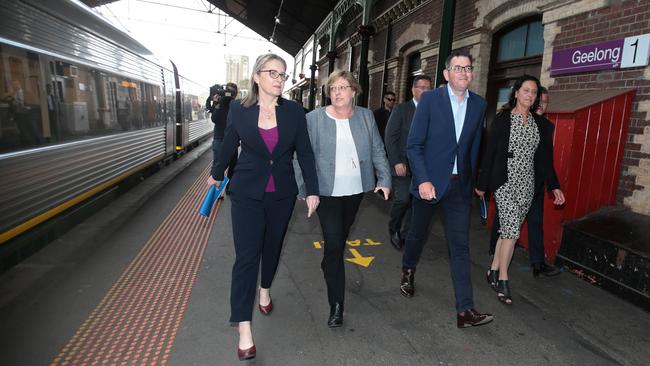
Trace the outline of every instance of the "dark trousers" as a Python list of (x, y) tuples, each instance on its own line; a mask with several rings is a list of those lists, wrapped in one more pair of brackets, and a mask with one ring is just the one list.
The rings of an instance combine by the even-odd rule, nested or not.
[(231, 194), (231, 209), (233, 237), (236, 256), (232, 271), (232, 278), (230, 299), (231, 305), (231, 322), (251, 321), (252, 317), (252, 311), (256, 294), (256, 287), (261, 260), (261, 287), (270, 288), (276, 272), (284, 238), (290, 218), (294, 208), (295, 197), (278, 199), (275, 193), (266, 193), (262, 201), (252, 199)]
[(392, 176), (393, 193), (393, 200), (390, 212), (389, 231), (391, 234), (396, 232), (399, 233), (401, 238), (405, 238), (409, 230), (411, 215), (411, 196), (410, 192), (411, 176)]
[(457, 312), (461, 312), (474, 307), (471, 279), (471, 271), (469, 245), (470, 197), (460, 191), (460, 182), (456, 179), (452, 179), (445, 195), (437, 204), (430, 204), (416, 197), (413, 198), (411, 227), (406, 239), (402, 265), (403, 269), (411, 269), (415, 270), (423, 249), (423, 245), (429, 235), (428, 230), (429, 225), (435, 211), (442, 210), (443, 214), (443, 222), (448, 248), (452, 279), (454, 286)]
[[(540, 264), (544, 262), (543, 220), (544, 194), (543, 190), (542, 192), (537, 192), (533, 198), (531, 205), (526, 217), (528, 225), (528, 244), (530, 261), (531, 265)], [(494, 254), (497, 241), (499, 237), (498, 231), (500, 227), (498, 212), (497, 210), (493, 224), (490, 239), (490, 247), (489, 254)]]
[(363, 198), (363, 193), (355, 195), (338, 197), (320, 196), (320, 203), (317, 211), (323, 233), (324, 241), (324, 253), (321, 265), (326, 283), (328, 294), (328, 300), (330, 304), (339, 303), (344, 303), (345, 283), (344, 250), (350, 229), (355, 219), (358, 209)]

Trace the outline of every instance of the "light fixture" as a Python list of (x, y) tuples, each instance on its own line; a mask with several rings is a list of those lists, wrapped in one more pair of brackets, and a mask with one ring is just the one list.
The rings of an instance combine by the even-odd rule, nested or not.
[(274, 24), (272, 33), (269, 39), (270, 42), (275, 44), (276, 42), (276, 37), (275, 37), (277, 26), (282, 24), (280, 19), (281, 13), (282, 8), (284, 0), (281, 0), (279, 8), (277, 13), (274, 18)]

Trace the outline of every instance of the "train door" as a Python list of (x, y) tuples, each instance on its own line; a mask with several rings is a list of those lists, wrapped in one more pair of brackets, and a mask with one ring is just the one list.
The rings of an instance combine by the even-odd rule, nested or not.
[(175, 151), (176, 135), (176, 97), (174, 78), (174, 74), (169, 70), (164, 70), (164, 76), (163, 80), (164, 90), (164, 101), (163, 106), (166, 136), (165, 149), (167, 156)]
[(183, 96), (181, 91), (180, 78), (178, 74), (177, 68), (173, 62), (172, 63), (174, 75), (174, 80), (176, 88), (175, 93), (175, 120), (176, 128), (175, 139), (176, 151), (181, 151), (187, 143), (189, 136), (188, 125), (185, 121), (183, 117), (183, 105), (182, 100)]

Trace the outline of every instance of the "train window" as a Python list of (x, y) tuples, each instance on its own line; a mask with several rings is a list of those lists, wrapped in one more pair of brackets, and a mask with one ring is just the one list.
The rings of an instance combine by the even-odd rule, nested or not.
[(45, 141), (45, 137), (51, 135), (48, 126), (43, 124), (40, 86), (42, 81), (40, 69), (40, 60), (37, 54), (6, 45), (0, 45), (0, 152), (4, 152), (37, 146)]

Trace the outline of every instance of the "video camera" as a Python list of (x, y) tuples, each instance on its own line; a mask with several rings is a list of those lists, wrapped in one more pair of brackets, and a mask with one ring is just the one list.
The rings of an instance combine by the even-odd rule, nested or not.
[(234, 97), (236, 92), (226, 85), (218, 84), (216, 84), (210, 87), (210, 98), (214, 98), (215, 96), (222, 97), (228, 96), (230, 97)]

